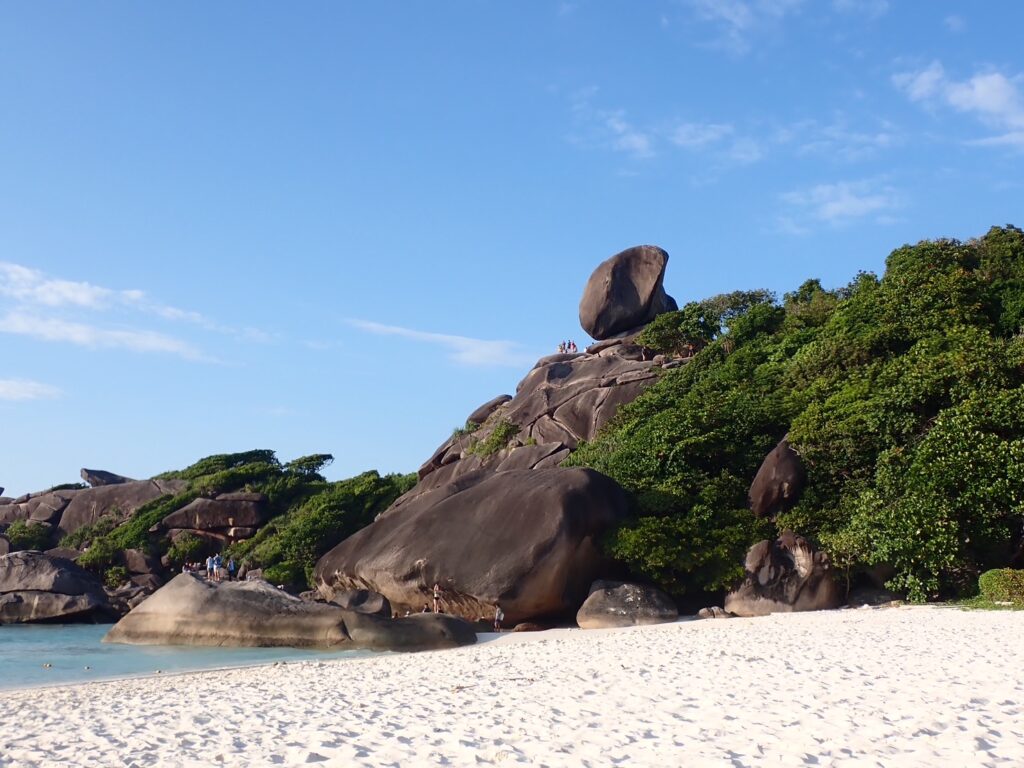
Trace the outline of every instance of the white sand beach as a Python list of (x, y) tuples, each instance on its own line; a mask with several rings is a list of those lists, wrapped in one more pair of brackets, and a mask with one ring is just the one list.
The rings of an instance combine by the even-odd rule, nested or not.
[(0, 766), (249, 766), (317, 764), (333, 766), (468, 766), (491, 765), (579, 766), (1024, 766), (1024, 612), (982, 612), (943, 607), (900, 607), (770, 616), (765, 618), (694, 621), (625, 630), (564, 630), (514, 635), (456, 650), (327, 662), (305, 662), (2, 693), (0, 699)]

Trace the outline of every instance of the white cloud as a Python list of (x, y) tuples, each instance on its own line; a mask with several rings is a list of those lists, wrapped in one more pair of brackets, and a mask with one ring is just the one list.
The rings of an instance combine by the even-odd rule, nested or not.
[(956, 80), (948, 77), (940, 62), (934, 61), (925, 69), (895, 74), (892, 79), (895, 86), (906, 93), (911, 100), (933, 106), (944, 106), (974, 117), (987, 126), (1002, 133), (966, 142), (978, 145), (1024, 146), (1024, 98), (1020, 90), (1021, 76), (1011, 77), (995, 71), (976, 74), (967, 80)]
[(20, 401), (42, 399), (51, 399), (60, 397), (62, 393), (59, 388), (43, 383), (22, 379), (0, 379), (0, 400), (13, 401)]
[[(857, 181), (815, 185), (807, 189), (792, 191), (782, 196), (783, 202), (799, 210), (814, 219), (831, 224), (841, 224), (873, 214), (887, 216), (890, 211), (899, 207), (899, 200), (895, 190), (887, 186), (883, 186), (871, 181)], [(801, 226), (794, 223), (791, 217), (786, 217), (790, 224), (790, 229)]]
[(513, 366), (517, 367), (534, 362), (536, 358), (526, 353), (518, 342), (499, 340), (485, 340), (456, 335), (428, 332), (363, 320), (354, 319), (348, 321), (352, 326), (374, 334), (396, 336), (439, 346), (448, 350), (449, 358), (460, 364), (470, 366)]
[(604, 115), (604, 124), (611, 135), (610, 145), (613, 149), (629, 153), (639, 158), (651, 157), (653, 154), (651, 137), (646, 133), (637, 129), (625, 120), (622, 110)]
[(888, 0), (833, 0), (833, 8), (840, 13), (848, 13), (861, 14), (873, 18), (878, 18), (886, 14), (889, 9), (889, 4)]
[(711, 144), (716, 143), (732, 134), (734, 130), (732, 124), (722, 123), (697, 123), (685, 122), (677, 125), (669, 131), (668, 138), (671, 143), (677, 146), (685, 148), (701, 148)]
[(804, 0), (689, 0), (688, 4), (698, 20), (715, 25), (720, 31), (719, 36), (709, 42), (710, 46), (724, 49), (735, 54), (743, 54), (751, 49), (751, 40), (760, 30), (780, 21), (787, 15), (799, 9)]
[(208, 360), (197, 348), (185, 341), (155, 331), (128, 329), (104, 329), (89, 324), (50, 317), (44, 317), (23, 311), (15, 310), (0, 316), (0, 332), (25, 336), (51, 342), (65, 342), (91, 348), (122, 348), (137, 352), (158, 352), (174, 354), (189, 360)]
[(816, 154), (848, 161), (857, 161), (873, 155), (878, 151), (898, 145), (902, 140), (900, 133), (893, 125), (884, 121), (879, 125), (866, 130), (856, 130), (849, 127), (844, 118), (840, 117), (830, 124), (822, 125), (815, 121), (806, 121), (796, 124), (780, 132), (776, 139), (783, 143), (796, 143), (798, 154)]
[(741, 165), (748, 165), (756, 162), (762, 158), (763, 154), (760, 145), (754, 140), (750, 138), (740, 138), (735, 141), (729, 149), (727, 155), (728, 159), (734, 163)]

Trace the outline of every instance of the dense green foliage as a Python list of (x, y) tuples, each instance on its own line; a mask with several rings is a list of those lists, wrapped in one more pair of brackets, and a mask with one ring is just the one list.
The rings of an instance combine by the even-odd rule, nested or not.
[(50, 527), (37, 522), (18, 520), (11, 523), (3, 533), (9, 541), (11, 551), (28, 550), (46, 550), (49, 546), (48, 542), (51, 534)]
[(1007, 602), (1024, 605), (1024, 570), (1010, 569), (994, 569), (982, 573), (979, 579), (978, 584), (981, 597), (994, 602)]
[(252, 540), (236, 543), (226, 554), (251, 567), (262, 567), (273, 581), (299, 587), (308, 586), (313, 564), (321, 554), (363, 526), (412, 485), (416, 475), (381, 477), (373, 471), (351, 479), (329, 484), (319, 472), (334, 459), (330, 454), (312, 454), (282, 465), (271, 450), (256, 450), (235, 454), (223, 454), (204, 458), (186, 469), (163, 474), (160, 478), (188, 480), (188, 488), (175, 495), (165, 495), (144, 505), (119, 525), (116, 516), (108, 516), (62, 539), (63, 546), (87, 547), (77, 562), (105, 575), (118, 566), (119, 553), (127, 549), (138, 549), (156, 556), (166, 555), (175, 566), (206, 555), (215, 544), (186, 533), (173, 543), (150, 530), (172, 513), (200, 496), (241, 490), (266, 494), (271, 519)]
[(126, 567), (122, 566), (114, 566), (107, 569), (104, 575), (104, 585), (111, 589), (116, 589), (127, 582), (129, 579), (129, 573)]
[(317, 560), (330, 549), (369, 523), (414, 483), (415, 475), (382, 477), (374, 470), (350, 479), (329, 484), (265, 526), (251, 539), (239, 542), (229, 548), (228, 555), (253, 567), (263, 567), (265, 577), (271, 582), (295, 586), (312, 586), (312, 571)]
[(776, 522), (819, 541), (845, 571), (883, 562), (896, 568), (890, 586), (918, 599), (972, 591), (980, 571), (1007, 563), (1021, 535), (1024, 505), (1024, 232), (1007, 226), (969, 243), (944, 240), (903, 247), (891, 253), (882, 279), (863, 272), (842, 290), (828, 291), (812, 279), (777, 303), (765, 292), (726, 294), (660, 317), (645, 330), (642, 343), (665, 352), (695, 351), (691, 364), (670, 371), (619, 415), (594, 442), (581, 447), (569, 462), (594, 467), (617, 479), (637, 496), (636, 518), (611, 536), (607, 547), (637, 573), (654, 579), (677, 593), (726, 587), (737, 574), (745, 547), (772, 531), (748, 512), (746, 491), (763, 457), (788, 432), (808, 471), (808, 487), (799, 504)]

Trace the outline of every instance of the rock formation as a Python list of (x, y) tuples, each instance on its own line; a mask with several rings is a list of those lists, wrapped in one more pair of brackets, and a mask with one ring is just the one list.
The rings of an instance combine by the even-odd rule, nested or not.
[(677, 607), (668, 595), (651, 586), (600, 580), (593, 583), (589, 595), (577, 613), (577, 622), (580, 627), (586, 629), (618, 627), (674, 622), (678, 617)]
[(596, 543), (603, 533), (627, 514), (627, 497), (614, 481), (592, 470), (550, 468), (494, 472), (480, 471), (396, 504), (371, 524), (334, 548), (317, 563), (315, 574), (318, 588), (329, 600), (338, 589), (367, 588), (383, 594), (398, 610), (417, 610), (429, 600), (434, 582), (443, 587), (442, 610), (472, 619), (491, 615), (499, 602), (509, 623), (545, 615), (563, 615), (575, 611), (586, 595), (588, 586), (600, 574), (605, 563)]
[(0, 556), (0, 624), (13, 623), (91, 621), (110, 617), (111, 607), (102, 586), (96, 577), (70, 561), (51, 557), (38, 552), (16, 552)]
[(666, 294), (663, 287), (663, 279), (669, 255), (657, 246), (643, 245), (633, 247), (619, 253), (599, 265), (589, 279), (580, 302), (579, 317), (582, 328), (595, 339), (603, 340), (649, 323), (657, 314), (678, 309), (676, 301)]
[(93, 524), (103, 517), (112, 515), (116, 516), (119, 522), (128, 519), (139, 507), (164, 495), (173, 495), (184, 489), (188, 483), (180, 480), (167, 480), (153, 479), (101, 486), (75, 491), (63, 492), (71, 495), (69, 502), (64, 509), (56, 526), (58, 538), (83, 526)]
[(237, 540), (250, 538), (268, 518), (267, 498), (263, 494), (244, 492), (222, 493), (212, 498), (197, 498), (184, 507), (172, 513), (151, 529), (153, 533), (167, 533), (172, 541), (187, 532), (213, 543), (219, 547)]
[(338, 590), (334, 592), (331, 602), (343, 608), (354, 612), (375, 615), (385, 618), (392, 618), (392, 608), (387, 598), (376, 592), (364, 589), (356, 589), (354, 590)]
[(765, 540), (754, 545), (748, 552), (745, 564), (746, 575), (742, 584), (726, 596), (724, 609), (738, 616), (759, 616), (779, 612), (794, 612), (837, 608), (840, 604), (840, 591), (834, 580), (827, 554), (816, 550), (805, 538), (785, 530), (775, 541)]
[(430, 614), (396, 620), (346, 610), (331, 604), (306, 602), (259, 580), (216, 584), (204, 581), (190, 574), (180, 574), (121, 619), (107, 634), (103, 641), (115, 643), (235, 646), (340, 648), (347, 647), (386, 650), (425, 650), (471, 644), (476, 638), (471, 625), (455, 617)]
[(758, 517), (765, 517), (773, 519), (779, 514), (793, 507), (799, 499), (806, 481), (806, 474), (800, 457), (789, 443), (787, 436), (766, 456), (753, 481), (749, 491), (749, 501), (752, 512)]
[(92, 487), (96, 487), (136, 482), (130, 478), (106, 471), (82, 468), (80, 474), (82, 480)]

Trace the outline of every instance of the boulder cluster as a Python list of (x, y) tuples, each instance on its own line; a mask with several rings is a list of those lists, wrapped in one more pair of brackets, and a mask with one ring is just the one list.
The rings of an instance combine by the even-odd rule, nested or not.
[[(112, 642), (366, 647), (396, 649), (445, 647), (473, 642), (470, 621), (492, 620), (500, 609), (505, 624), (527, 630), (574, 618), (581, 627), (614, 627), (673, 621), (679, 615), (673, 599), (651, 586), (621, 582), (619, 568), (602, 554), (600, 539), (630, 514), (628, 495), (610, 478), (590, 469), (561, 466), (581, 442), (592, 440), (622, 407), (652, 385), (663, 371), (689, 361), (655, 354), (635, 342), (643, 327), (661, 313), (678, 308), (662, 286), (669, 254), (646, 244), (625, 250), (599, 265), (587, 283), (579, 308), (580, 325), (597, 341), (583, 352), (543, 356), (510, 394), (498, 395), (470, 412), (465, 427), (443, 442), (419, 468), (417, 484), (371, 523), (329, 551), (315, 566), (316, 592), (293, 597), (261, 580), (215, 585), (183, 573), (163, 586), (169, 564), (135, 549), (118, 555), (130, 581), (106, 594), (95, 578), (68, 560), (80, 554), (71, 549), (5, 554), (10, 544), (0, 535), (0, 621), (65, 620), (128, 613), (106, 637)], [(833, 607), (839, 602), (827, 558), (800, 537), (786, 531), (778, 540), (760, 542), (748, 552), (745, 582), (726, 597), (725, 606), (701, 612), (714, 617)], [(135, 480), (101, 470), (82, 469), (82, 478), (92, 486), (0, 499), (0, 528), (21, 519), (48, 527), (52, 548), (65, 535), (111, 515), (120, 523), (149, 501), (187, 489), (182, 480)], [(190, 534), (211, 550), (255, 535), (271, 516), (266, 496), (235, 491), (199, 497), (156, 522), (149, 533), (175, 542)], [(765, 460), (750, 489), (751, 510), (758, 516), (773, 518), (798, 500), (806, 477), (799, 456), (784, 438)], [(443, 615), (419, 611), (436, 600)]]

